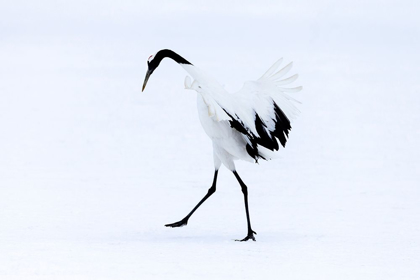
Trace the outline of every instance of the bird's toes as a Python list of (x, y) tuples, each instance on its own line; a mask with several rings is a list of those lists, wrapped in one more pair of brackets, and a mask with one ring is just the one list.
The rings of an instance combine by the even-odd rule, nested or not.
[(251, 239), (251, 240), (256, 241), (255, 236), (254, 238), (254, 234), (256, 234), (256, 232), (252, 231), (244, 238), (242, 239), (238, 239), (234, 240), (237, 241), (242, 242), (247, 241)]
[(187, 225), (188, 222), (189, 221), (184, 219), (180, 221), (173, 223), (164, 225), (167, 227), (182, 227)]

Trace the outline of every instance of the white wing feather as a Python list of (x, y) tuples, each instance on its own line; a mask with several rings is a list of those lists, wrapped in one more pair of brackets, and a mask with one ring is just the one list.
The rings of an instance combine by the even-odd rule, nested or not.
[(280, 66), (283, 60), (283, 58), (281, 58), (273, 64), (274, 65), (270, 67), (259, 80), (262, 79), (266, 78), (272, 75), (275, 70)]
[[(255, 123), (255, 113), (260, 116), (267, 126), (267, 129), (271, 130), (273, 128), (275, 116), (273, 116), (272, 103), (274, 101), (287, 117), (291, 121), (295, 119), (300, 112), (296, 107), (294, 103), (301, 103), (287, 94), (288, 93), (294, 93), (300, 91), (303, 87), (286, 88), (281, 86), (289, 84), (293, 82), (298, 78), (297, 74), (291, 76), (281, 80), (291, 69), (294, 64), (291, 62), (277, 72), (275, 72), (279, 67), (281, 65), (282, 59), (280, 59), (260, 78), (256, 81), (250, 81), (245, 83), (242, 89), (235, 93), (234, 94), (237, 106), (234, 107), (248, 108), (247, 112), (240, 112), (244, 110), (235, 110), (235, 112), (239, 112), (238, 116), (254, 133)], [(252, 119), (243, 117), (244, 114), (252, 116)], [(248, 112), (250, 107), (253, 112)]]

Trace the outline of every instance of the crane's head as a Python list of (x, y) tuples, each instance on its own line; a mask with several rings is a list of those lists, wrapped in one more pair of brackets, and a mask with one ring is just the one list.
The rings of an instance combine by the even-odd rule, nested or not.
[(142, 89), (143, 92), (145, 88), (149, 78), (156, 68), (158, 67), (161, 60), (155, 60), (153, 59), (157, 56), (156, 55), (152, 55), (150, 56), (149, 57), (147, 61), (148, 67), (148, 69), (145, 78), (144, 83)]
[(143, 92), (145, 88), (149, 78), (154, 71), (159, 65), (162, 60), (167, 57), (170, 58), (179, 64), (187, 64), (192, 65), (191, 63), (176, 53), (171, 50), (165, 49), (159, 51), (154, 55), (149, 56), (148, 61), (147, 59), (148, 69), (145, 78), (142, 90)]

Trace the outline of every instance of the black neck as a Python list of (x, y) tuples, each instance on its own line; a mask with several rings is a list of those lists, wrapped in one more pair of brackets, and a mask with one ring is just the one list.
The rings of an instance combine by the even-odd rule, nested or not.
[(149, 64), (149, 69), (153, 71), (154, 70), (157, 68), (162, 60), (167, 57), (172, 59), (178, 63), (181, 64), (188, 64), (192, 65), (192, 63), (191, 63), (176, 53), (171, 50), (165, 49), (164, 50), (160, 50)]

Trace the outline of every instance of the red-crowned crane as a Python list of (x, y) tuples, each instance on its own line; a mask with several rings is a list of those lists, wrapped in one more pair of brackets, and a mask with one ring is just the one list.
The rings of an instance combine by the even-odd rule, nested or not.
[(239, 183), (243, 192), (247, 222), (247, 236), (239, 241), (255, 240), (254, 234), (256, 233), (251, 226), (248, 203), (248, 192), (247, 187), (238, 174), (235, 167), (234, 161), (239, 159), (256, 162), (260, 159), (267, 160), (271, 159), (273, 155), (281, 146), (285, 146), (291, 126), (291, 122), (299, 112), (294, 104), (296, 100), (285, 93), (299, 92), (303, 87), (287, 88), (282, 86), (292, 83), (298, 78), (297, 74), (283, 79), (292, 67), (291, 62), (276, 72), (283, 60), (278, 60), (262, 77), (255, 81), (246, 82), (241, 90), (235, 93), (229, 93), (213, 78), (173, 51), (164, 49), (149, 57), (147, 62), (148, 68), (142, 90), (143, 92), (151, 75), (156, 69), (164, 58), (170, 58), (183, 67), (193, 79), (188, 76), (185, 79), (185, 88), (197, 91), (197, 102), (199, 118), (206, 133), (211, 139), (213, 143), (214, 166), (215, 170), (213, 182), (208, 192), (194, 208), (180, 221), (165, 225), (169, 227), (179, 227), (187, 225), (189, 219), (199, 206), (215, 192), (218, 170), (222, 164), (232, 171)]

